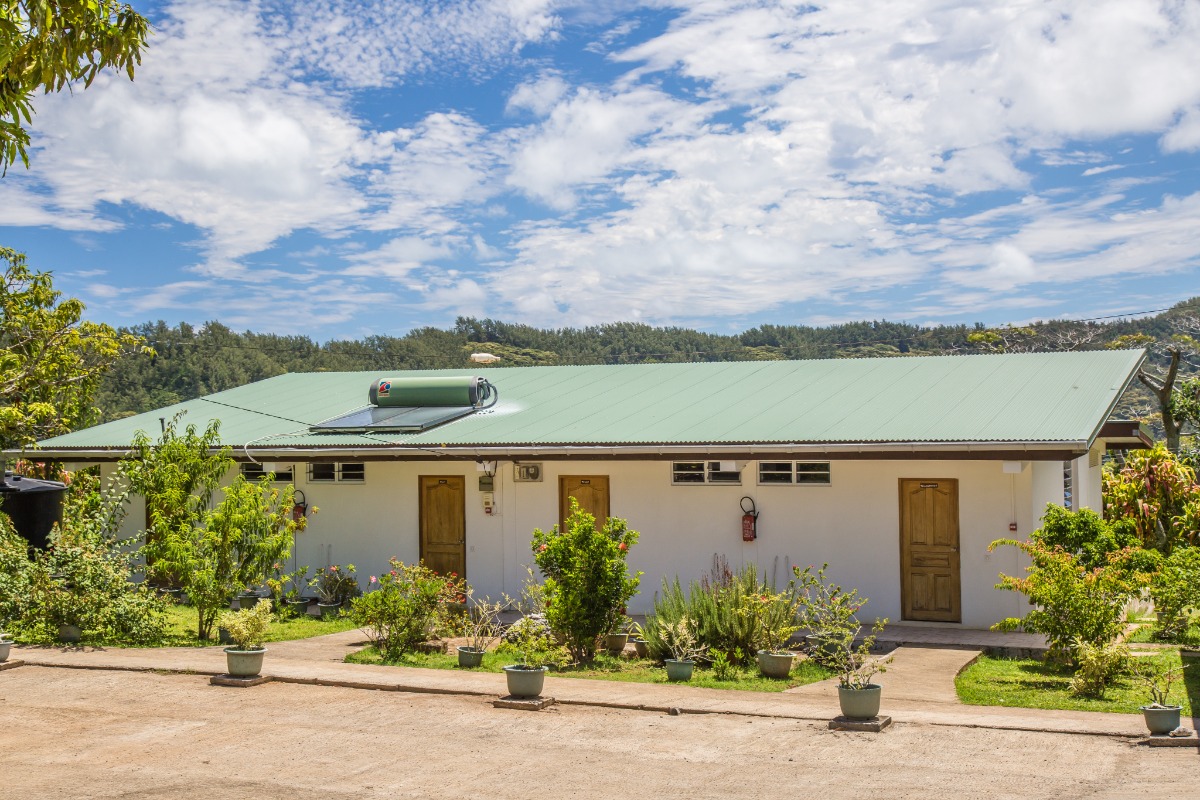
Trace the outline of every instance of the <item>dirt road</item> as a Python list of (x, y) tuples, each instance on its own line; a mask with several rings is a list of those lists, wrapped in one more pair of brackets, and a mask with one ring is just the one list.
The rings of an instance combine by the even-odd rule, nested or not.
[(1183, 796), (1200, 778), (1200, 756), (1195, 749), (1149, 749), (1111, 738), (902, 724), (880, 734), (830, 732), (812, 723), (717, 715), (672, 715), (563, 706), (539, 713), (499, 710), (476, 698), (275, 684), (246, 689), (212, 687), (200, 676), (24, 667), (0, 673), (0, 790), (9, 798), (277, 798), (315, 800), (386, 797), (557, 798), (755, 798), (779, 795), (827, 799), (864, 797), (1115, 798)]

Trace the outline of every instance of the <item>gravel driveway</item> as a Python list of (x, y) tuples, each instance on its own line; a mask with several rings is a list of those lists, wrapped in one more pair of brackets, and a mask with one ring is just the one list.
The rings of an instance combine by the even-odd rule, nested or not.
[(1114, 798), (1185, 796), (1200, 775), (1200, 756), (1195, 749), (1138, 747), (1112, 737), (991, 730), (899, 723), (883, 734), (833, 733), (814, 723), (727, 715), (682, 715), (563, 706), (539, 713), (497, 710), (483, 699), (272, 683), (251, 689), (213, 688), (201, 676), (25, 667), (0, 673), (0, 789), (10, 798), (284, 798), (291, 800), (388, 797), (571, 798), (757, 798), (780, 795), (830, 799), (871, 797)]

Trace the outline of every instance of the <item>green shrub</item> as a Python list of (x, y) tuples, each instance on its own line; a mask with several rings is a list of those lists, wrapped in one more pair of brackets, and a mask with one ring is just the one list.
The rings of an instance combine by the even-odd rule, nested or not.
[(273, 605), (271, 600), (262, 600), (250, 608), (220, 613), (217, 624), (227, 630), (237, 649), (242, 650), (256, 650), (262, 648), (270, 625), (273, 619), (272, 609)]
[(1149, 581), (1149, 576), (1136, 568), (1146, 552), (1137, 548), (1126, 548), (1109, 554), (1105, 565), (1090, 569), (1083, 568), (1071, 554), (1060, 548), (1047, 546), (1037, 541), (1022, 542), (1000, 540), (992, 543), (991, 548), (1003, 545), (1016, 546), (1032, 559), (1024, 577), (1001, 575), (996, 588), (1025, 594), (1034, 608), (1023, 617), (1006, 619), (992, 627), (997, 630), (1023, 630), (1045, 635), (1049, 643), (1049, 657), (1069, 663), (1076, 663), (1080, 642), (1095, 646), (1108, 644), (1117, 638), (1124, 628), (1124, 608), (1127, 601)]
[(1075, 648), (1077, 669), (1075, 675), (1070, 684), (1071, 692), (1079, 696), (1102, 698), (1111, 681), (1127, 669), (1130, 656), (1128, 648), (1121, 642), (1114, 640), (1095, 644), (1084, 641), (1078, 641)]
[(816, 569), (811, 565), (802, 570), (798, 567), (793, 568), (792, 590), (797, 594), (801, 617), (809, 633), (819, 644), (813, 656), (816, 663), (839, 672), (840, 687), (859, 689), (867, 687), (875, 674), (884, 672), (893, 657), (877, 658), (871, 654), (878, 636), (884, 629), (888, 619), (877, 620), (869, 633), (859, 640), (859, 635), (862, 625), (856, 614), (869, 602), (859, 595), (856, 587), (847, 591), (826, 577), (827, 563)]
[(693, 581), (685, 593), (678, 579), (664, 580), (662, 591), (655, 596), (653, 614), (647, 618), (644, 634), (651, 656), (663, 659), (668, 651), (663, 634), (664, 625), (673, 625), (685, 617), (690, 620), (699, 644), (711, 655), (721, 654), (732, 663), (743, 665), (751, 662), (758, 649), (780, 649), (796, 628), (796, 595), (792, 586), (778, 592), (759, 577), (755, 564), (748, 564), (737, 573), (732, 572), (723, 561), (718, 560), (709, 574), (699, 581)]
[(611, 517), (598, 529), (594, 516), (583, 510), (572, 498), (569, 515), (562, 529), (555, 525), (550, 531), (534, 530), (531, 546), (536, 564), (545, 578), (544, 589), (547, 619), (552, 629), (565, 639), (565, 645), (576, 662), (588, 662), (595, 658), (598, 636), (614, 631), (625, 618), (626, 604), (637, 591), (641, 573), (629, 574), (626, 558), (629, 550), (638, 541), (639, 533), (628, 529), (625, 520)]
[(0, 631), (5, 627), (6, 622), (12, 621), (18, 624), (27, 615), (30, 599), (30, 579), (33, 565), (28, 556), (28, 542), (15, 531), (7, 515), (0, 513)]
[(1169, 641), (1180, 641), (1186, 636), (1191, 614), (1200, 608), (1200, 547), (1181, 547), (1174, 550), (1150, 583), (1150, 594), (1154, 602), (1157, 618), (1152, 634), (1157, 638)]
[[(1060, 505), (1051, 503), (1047, 505), (1040, 529), (1033, 532), (1030, 538), (1048, 547), (1058, 547), (1072, 554), (1080, 565), (1089, 570), (1107, 564), (1109, 554), (1125, 548), (1138, 546), (1141, 542), (1133, 526), (1124, 521), (1113, 524), (1107, 521), (1094, 511), (1086, 508), (1073, 513)], [(1153, 556), (1149, 556), (1151, 562), (1146, 565), (1149, 572), (1154, 569)]]
[(415, 649), (417, 645), (427, 639), (448, 612), (447, 604), (457, 602), (463, 597), (464, 587), (460, 579), (440, 575), (422, 564), (408, 565), (391, 558), (391, 571), (380, 576), (377, 589), (365, 593), (351, 601), (350, 615), (355, 624), (362, 627), (385, 660), (392, 660)]

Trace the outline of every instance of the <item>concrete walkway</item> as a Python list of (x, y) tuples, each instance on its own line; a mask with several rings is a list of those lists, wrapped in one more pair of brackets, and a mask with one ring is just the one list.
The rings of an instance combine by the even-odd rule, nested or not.
[[(954, 695), (953, 676), (980, 651), (976, 650), (905, 646), (894, 653), (895, 660), (881, 680), (885, 688), (883, 711), (903, 723), (1116, 736), (1134, 738), (1144, 734), (1140, 715), (963, 706)], [(828, 681), (781, 693), (744, 692), (686, 686), (547, 677), (544, 693), (561, 703), (605, 707), (703, 714), (716, 713), (817, 721), (829, 719), (837, 713), (835, 682)], [(505, 678), (502, 674), (348, 664), (341, 659), (364, 642), (362, 632), (350, 631), (304, 640), (270, 644), (264, 674), (283, 682), (407, 692), (489, 696), (505, 695)], [(117, 648), (15, 647), (11, 657), (29, 665), (89, 669), (155, 671), (208, 675), (224, 673), (225, 659), (221, 647), (191, 648), (121, 649)]]

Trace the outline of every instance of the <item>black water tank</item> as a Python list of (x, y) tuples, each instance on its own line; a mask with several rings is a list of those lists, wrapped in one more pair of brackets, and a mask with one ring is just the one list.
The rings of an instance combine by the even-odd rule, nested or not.
[(5, 471), (0, 487), (0, 510), (10, 517), (17, 532), (34, 547), (45, 548), (52, 526), (62, 520), (62, 505), (67, 486), (62, 483), (28, 478)]

